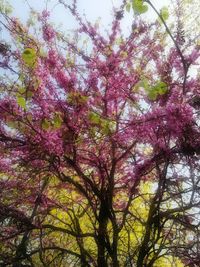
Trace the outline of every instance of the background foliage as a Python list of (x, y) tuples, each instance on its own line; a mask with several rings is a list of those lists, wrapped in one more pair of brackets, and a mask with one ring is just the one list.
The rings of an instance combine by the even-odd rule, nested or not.
[[(199, 252), (199, 156), (200, 152), (199, 119), (200, 96), (199, 85), (199, 46), (198, 19), (191, 18), (191, 10), (198, 7), (198, 1), (178, 1), (172, 6), (157, 10), (151, 1), (122, 1), (121, 6), (113, 9), (113, 22), (107, 32), (102, 34), (98, 24), (92, 25), (85, 17), (80, 14), (75, 0), (71, 2), (61, 0), (57, 2), (75, 18), (80, 26), (69, 36), (62, 32), (52, 24), (50, 11), (44, 10), (41, 14), (32, 10), (26, 25), (12, 15), (10, 5), (4, 1), (0, 1), (1, 25), (9, 37), (0, 43), (1, 70), (0, 97), (0, 225), (0, 266), (24, 266), (135, 266), (139, 267), (176, 266), (200, 266)], [(120, 26), (129, 11), (133, 16), (129, 37), (124, 34)], [(158, 18), (153, 22), (148, 22), (143, 15), (152, 8)]]

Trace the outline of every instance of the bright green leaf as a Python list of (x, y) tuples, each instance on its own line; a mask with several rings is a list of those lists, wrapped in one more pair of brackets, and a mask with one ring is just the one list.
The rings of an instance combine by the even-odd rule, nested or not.
[(93, 112), (92, 111), (89, 115), (89, 121), (94, 124), (99, 124), (101, 120), (99, 115)]
[(148, 80), (144, 78), (145, 79), (140, 80), (136, 85), (135, 83), (135, 87), (134, 85), (132, 89), (134, 91), (140, 90), (138, 89), (142, 88), (146, 91), (148, 92), (150, 89), (148, 82)]
[(148, 6), (146, 5), (142, 5), (144, 6), (139, 7), (137, 12), (140, 14), (145, 13), (148, 11)]
[(167, 84), (161, 81), (162, 82), (159, 82), (154, 86), (150, 88), (149, 86), (149, 89), (147, 91), (149, 99), (152, 100), (156, 100), (159, 95), (163, 95), (167, 93), (168, 91), (168, 89)]
[(157, 89), (157, 90), (160, 95), (165, 95), (163, 94), (167, 93), (168, 89), (167, 86), (167, 84), (163, 82), (160, 82), (156, 85)]
[(143, 0), (133, 0), (132, 5), (132, 7), (134, 11), (136, 14), (140, 14), (144, 13), (148, 11), (148, 7), (146, 4), (145, 6)]
[(102, 119), (101, 122), (101, 132), (106, 135), (108, 135), (110, 132), (110, 125), (109, 121), (108, 121), (104, 119)]
[(25, 109), (26, 109), (26, 101), (23, 97), (19, 96), (17, 98), (17, 102), (19, 106)]
[(34, 67), (34, 66), (36, 62), (36, 51), (34, 49), (30, 48), (26, 48), (22, 54), (22, 58), (26, 65), (28, 65), (30, 67)]
[(143, 79), (140, 83), (141, 87), (143, 87), (145, 90), (149, 90), (149, 85), (147, 79)]
[(158, 95), (158, 93), (154, 90), (150, 90), (148, 94), (148, 98), (151, 100), (156, 100)]
[(55, 128), (60, 128), (62, 124), (62, 118), (57, 114), (54, 119), (53, 122), (54, 129)]
[(163, 20), (167, 20), (169, 17), (169, 12), (167, 7), (163, 7), (160, 11), (160, 15), (162, 16)]
[(19, 93), (22, 94), (26, 92), (26, 88), (22, 87), (21, 86), (18, 90)]

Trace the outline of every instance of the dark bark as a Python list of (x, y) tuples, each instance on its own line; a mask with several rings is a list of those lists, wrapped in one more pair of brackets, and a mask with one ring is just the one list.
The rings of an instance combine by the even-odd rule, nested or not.
[(106, 260), (106, 254), (105, 256), (106, 248), (106, 237), (107, 231), (108, 215), (108, 211), (105, 203), (101, 203), (99, 214), (99, 219), (98, 238), (97, 237), (98, 243), (98, 256), (97, 263), (98, 267), (108, 267), (108, 264)]

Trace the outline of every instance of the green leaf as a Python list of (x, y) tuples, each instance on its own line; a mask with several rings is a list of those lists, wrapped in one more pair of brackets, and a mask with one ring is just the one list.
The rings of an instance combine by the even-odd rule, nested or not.
[(148, 80), (145, 78), (139, 81), (132, 87), (132, 91), (137, 91), (141, 88), (143, 88), (147, 93), (150, 89), (149, 84), (148, 85)]
[(121, 36), (119, 39), (118, 37), (115, 41), (116, 46), (117, 45), (121, 45), (123, 42), (123, 38)]
[(26, 92), (26, 88), (22, 87), (21, 86), (18, 90), (19, 93), (22, 94)]
[(51, 127), (51, 123), (46, 119), (44, 119), (42, 123), (42, 128), (43, 130), (47, 130)]
[(161, 81), (162, 82), (159, 82), (154, 86), (153, 87), (148, 89), (147, 92), (148, 94), (148, 98), (151, 100), (156, 100), (159, 95), (163, 95), (167, 93), (168, 91), (168, 89), (167, 84)]
[(133, 0), (132, 3), (132, 7), (134, 11), (136, 14), (140, 14), (144, 13), (148, 11), (148, 6), (146, 5), (144, 5), (143, 0)]
[(61, 127), (63, 121), (59, 114), (57, 114), (54, 119), (53, 122), (54, 129), (55, 127), (57, 129)]
[(82, 93), (76, 92), (72, 92), (71, 94), (70, 92), (67, 98), (68, 102), (71, 104), (78, 104), (82, 105), (87, 103), (88, 97), (83, 95), (80, 94)]
[(131, 3), (127, 3), (126, 7), (126, 11), (129, 12), (130, 12), (131, 7)]
[(99, 115), (93, 112), (90, 112), (89, 115), (89, 121), (94, 124), (99, 124), (101, 120)]
[(163, 20), (167, 20), (169, 17), (169, 12), (167, 7), (163, 7), (160, 11), (160, 15), (162, 16)]
[(0, 0), (0, 12), (7, 14), (5, 15), (9, 15), (11, 12), (12, 14), (13, 8), (9, 3), (9, 2), (4, 0)]
[(157, 99), (158, 93), (154, 90), (153, 89), (149, 91), (148, 96), (149, 99), (154, 101), (155, 100)]
[(19, 106), (25, 109), (26, 109), (26, 101), (23, 97), (19, 96), (17, 98), (17, 102)]
[(141, 82), (141, 87), (143, 87), (146, 91), (149, 90), (149, 85), (147, 79), (143, 79)]
[(104, 135), (108, 135), (110, 132), (110, 122), (108, 120), (102, 119), (101, 121), (100, 128), (101, 126), (101, 131)]
[(156, 86), (157, 90), (160, 95), (162, 95), (166, 94), (168, 90), (167, 85), (167, 84), (163, 82), (159, 82)]
[(13, 128), (17, 128), (17, 123), (14, 121), (9, 121), (6, 123), (8, 127)]
[(139, 14), (146, 13), (148, 10), (148, 6), (146, 5), (142, 5), (144, 6), (139, 7), (138, 12)]
[(31, 98), (33, 96), (33, 92), (29, 91), (27, 93), (27, 98)]
[(36, 51), (32, 48), (26, 48), (22, 54), (22, 58), (26, 65), (28, 65), (30, 67), (34, 67), (36, 62), (36, 58), (37, 56)]

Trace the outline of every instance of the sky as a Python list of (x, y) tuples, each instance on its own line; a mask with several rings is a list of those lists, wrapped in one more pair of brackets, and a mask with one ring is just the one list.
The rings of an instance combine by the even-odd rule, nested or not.
[[(21, 20), (26, 21), (29, 15), (30, 6), (37, 10), (42, 10), (46, 8), (46, 5), (49, 10), (52, 10), (52, 14), (51, 19), (57, 25), (61, 23), (63, 24), (63, 29), (68, 30), (72, 29), (76, 27), (76, 23), (70, 15), (60, 4), (57, 4), (59, 0), (7, 0), (13, 7), (13, 12), (15, 16), (20, 18)], [(85, 14), (86, 17), (89, 21), (94, 22), (101, 18), (100, 23), (101, 27), (106, 29), (110, 23), (112, 18), (113, 6), (119, 7), (122, 0), (77, 0), (79, 9), (81, 14)], [(164, 6), (170, 5), (170, 0), (152, 0), (152, 2), (158, 10)], [(125, 31), (129, 27), (130, 27), (133, 14), (131, 11), (129, 15), (126, 11), (126, 14), (123, 26)], [(156, 18), (155, 12), (149, 7), (149, 11), (144, 15), (151, 19)], [(72, 2), (69, 0), (67, 0), (67, 2)]]

